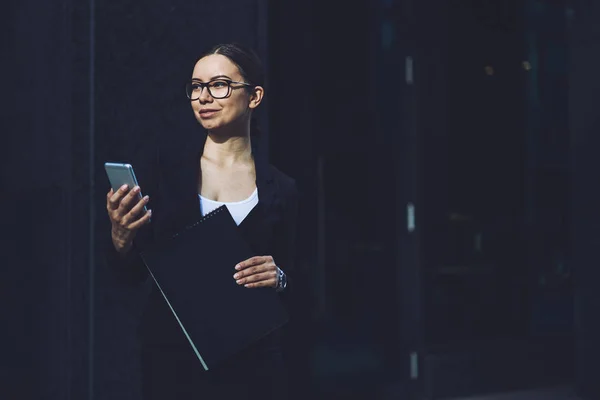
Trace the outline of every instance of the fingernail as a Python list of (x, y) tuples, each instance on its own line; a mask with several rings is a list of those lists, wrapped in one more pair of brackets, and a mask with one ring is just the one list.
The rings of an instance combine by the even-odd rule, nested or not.
[(119, 188), (122, 190), (126, 190), (128, 187), (128, 185), (126, 184), (123, 185)]
[(239, 276), (239, 274), (235, 274), (233, 275), (234, 279), (237, 279)]
[(245, 285), (243, 286), (247, 288), (249, 287), (249, 284), (247, 284)]
[(237, 280), (236, 282), (239, 286), (241, 284), (241, 280)]
[(137, 186), (133, 189), (134, 193), (138, 193), (140, 190), (141, 189)]
[(236, 271), (237, 270), (240, 270), (241, 268), (241, 267), (239, 264), (235, 266)]
[(144, 201), (148, 202), (147, 201), (149, 200), (149, 196), (144, 196), (143, 200), (144, 198)]
[(152, 210), (150, 210), (152, 209), (148, 210), (148, 213), (151, 217), (152, 215)]

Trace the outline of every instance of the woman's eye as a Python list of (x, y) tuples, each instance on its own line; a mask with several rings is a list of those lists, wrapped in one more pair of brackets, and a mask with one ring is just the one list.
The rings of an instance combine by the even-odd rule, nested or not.
[(227, 83), (223, 81), (217, 81), (212, 83), (212, 87), (217, 88), (222, 88), (227, 86)]
[(201, 90), (201, 86), (197, 84), (192, 84), (191, 86), (192, 90)]

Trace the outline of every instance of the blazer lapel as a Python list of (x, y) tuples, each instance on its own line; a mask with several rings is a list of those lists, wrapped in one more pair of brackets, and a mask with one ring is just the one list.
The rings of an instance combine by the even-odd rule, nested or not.
[(161, 195), (160, 203), (161, 207), (161, 215), (156, 214), (157, 230), (159, 236), (171, 236), (180, 231), (192, 223), (200, 219), (200, 207), (197, 192), (197, 185), (199, 169), (199, 153), (183, 155), (178, 159), (163, 160), (161, 167), (163, 169), (160, 183), (161, 189), (160, 191)]
[(265, 154), (253, 148), (256, 172), (256, 183), (258, 191), (259, 201), (255, 207), (239, 226), (240, 232), (250, 246), (254, 251), (256, 255), (263, 255), (267, 254), (272, 244), (274, 232), (274, 227), (279, 213), (273, 212), (279, 197), (276, 183), (269, 165)]
[(268, 161), (266, 155), (261, 152), (257, 149), (253, 149), (256, 173), (256, 184), (258, 189), (259, 199), (259, 204), (261, 204), (262, 211), (268, 214), (275, 203), (277, 199), (277, 190), (272, 171), (269, 167)]

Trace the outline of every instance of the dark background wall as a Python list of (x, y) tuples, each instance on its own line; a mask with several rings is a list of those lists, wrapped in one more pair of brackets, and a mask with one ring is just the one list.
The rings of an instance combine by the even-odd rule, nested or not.
[(577, 386), (582, 394), (591, 399), (598, 398), (600, 394), (600, 386), (595, 376), (600, 367), (600, 346), (598, 342), (600, 335), (600, 326), (597, 316), (599, 300), (596, 284), (599, 278), (597, 254), (599, 236), (598, 227), (598, 197), (600, 193), (596, 185), (598, 168), (597, 159), (599, 119), (595, 104), (600, 89), (597, 77), (599, 65), (600, 30), (597, 21), (600, 15), (600, 6), (595, 2), (577, 1), (577, 23), (572, 26), (569, 90), (569, 109), (570, 127), (572, 134), (571, 148), (573, 153), (571, 186), (572, 190), (572, 201), (571, 206), (573, 224), (571, 237), (573, 260), (576, 267), (575, 316), (577, 358), (576, 363)]
[(4, 112), (2, 178), (2, 245), (5, 275), (2, 285), (2, 318), (4, 326), (2, 340), (2, 396), (8, 398), (70, 398), (84, 398), (87, 392), (88, 338), (88, 280), (90, 219), (89, 214), (90, 197), (87, 176), (89, 165), (89, 98), (87, 94), (89, 49), (88, 44), (89, 18), (87, 5), (64, 2), (58, 6), (32, 1), (7, 4), (5, 41), (7, 74), (7, 105)]

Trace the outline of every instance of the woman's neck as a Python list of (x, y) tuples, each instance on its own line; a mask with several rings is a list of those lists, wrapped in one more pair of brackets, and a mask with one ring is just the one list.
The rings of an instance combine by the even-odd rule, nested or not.
[(241, 163), (246, 163), (252, 161), (252, 152), (251, 139), (249, 134), (244, 136), (232, 136), (225, 138), (222, 137), (209, 132), (204, 147), (203, 154), (203, 158), (215, 163), (220, 166), (226, 167)]

